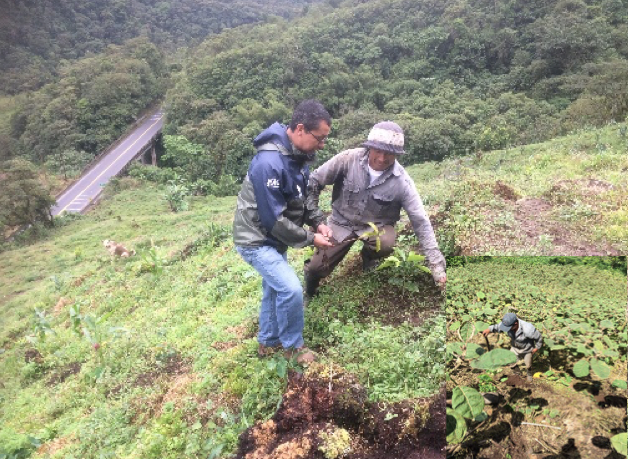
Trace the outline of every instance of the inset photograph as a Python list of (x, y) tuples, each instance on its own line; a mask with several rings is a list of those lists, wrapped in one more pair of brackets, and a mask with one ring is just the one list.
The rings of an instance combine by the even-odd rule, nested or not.
[(447, 316), (447, 458), (454, 458), (620, 458), (626, 456), (626, 395), (627, 383), (626, 350), (627, 285), (625, 257), (453, 257), (448, 259)]

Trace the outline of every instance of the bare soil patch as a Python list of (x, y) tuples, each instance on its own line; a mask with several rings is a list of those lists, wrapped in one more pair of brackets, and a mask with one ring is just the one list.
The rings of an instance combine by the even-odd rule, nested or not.
[(53, 386), (62, 383), (69, 377), (80, 372), (82, 365), (78, 362), (74, 362), (65, 365), (55, 370), (48, 380), (47, 383), (48, 386)]
[[(444, 392), (427, 399), (408, 400), (394, 404), (374, 404), (367, 401), (366, 391), (351, 374), (344, 373), (336, 374), (330, 379), (322, 366), (313, 365), (306, 374), (290, 373), (288, 388), (278, 411), (269, 421), (257, 424), (242, 434), (236, 457), (240, 459), (323, 459), (326, 451), (336, 448), (339, 457), (350, 459), (371, 459), (390, 458), (407, 459), (444, 459), (445, 437), (445, 405)], [(349, 434), (343, 439), (342, 430)]]
[[(485, 410), (489, 418), (477, 427), (453, 453), (451, 457), (487, 459), (502, 458), (509, 454), (512, 459), (604, 458), (609, 459), (622, 457), (613, 452), (610, 446), (610, 436), (625, 430), (625, 396), (607, 387), (611, 393), (600, 392), (601, 405), (591, 394), (588, 389), (599, 386), (595, 384), (566, 387), (549, 383), (536, 377), (529, 383), (522, 374), (506, 370), (507, 380), (497, 384), (497, 391), (502, 398), (497, 406), (486, 406)], [(533, 412), (527, 411), (532, 406), (538, 407)], [(616, 406), (611, 405), (608, 401), (613, 401)]]

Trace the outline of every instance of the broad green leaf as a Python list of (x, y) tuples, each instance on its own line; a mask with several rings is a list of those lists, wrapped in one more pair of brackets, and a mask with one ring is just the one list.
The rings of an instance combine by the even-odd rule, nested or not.
[(466, 434), (467, 430), (466, 422), (464, 418), (457, 412), (450, 408), (446, 408), (446, 439), (447, 443), (452, 444), (457, 444), (461, 442), (464, 438)]
[(452, 332), (457, 330), (460, 328), (461, 324), (461, 322), (459, 321), (455, 321), (449, 326), (449, 330)]
[(461, 326), (460, 331), (460, 335), (463, 340), (466, 341), (470, 340), (474, 333), (474, 327), (472, 323), (470, 322), (466, 322)]
[(611, 443), (613, 448), (619, 453), (625, 455), (623, 456), (628, 456), (628, 433), (624, 433), (626, 432), (611, 437)]
[(601, 379), (606, 379), (610, 376), (611, 370), (609, 366), (604, 362), (594, 358), (591, 361), (591, 368), (594, 373)]
[(417, 254), (412, 251), (408, 254), (408, 256), (407, 260), (410, 262), (418, 263), (422, 263), (425, 259), (425, 256)]
[(575, 364), (573, 368), (573, 372), (575, 376), (579, 378), (583, 378), (589, 375), (590, 369), (589, 364), (587, 360), (582, 359)]
[(616, 387), (620, 389), (626, 390), (628, 389), (628, 385), (627, 381), (623, 380), (614, 380), (612, 384), (613, 387)]
[(608, 357), (616, 358), (619, 357), (619, 353), (616, 351), (609, 349), (605, 349), (602, 354), (603, 356)]
[(479, 333), (486, 329), (490, 327), (490, 324), (488, 324), (482, 321), (479, 321), (475, 323), (475, 329), (477, 333)]
[(485, 296), (484, 292), (478, 291), (476, 293), (477, 298), (481, 300), (486, 298), (486, 294)]
[(577, 352), (582, 354), (586, 356), (590, 356), (594, 353), (591, 350), (582, 344), (579, 344), (577, 348)]
[(607, 336), (604, 336), (603, 339), (607, 346), (611, 349), (616, 349), (619, 347), (617, 343), (612, 340)]
[(484, 354), (478, 359), (471, 363), (471, 367), (478, 369), (494, 369), (511, 364), (517, 361), (516, 355), (508, 350), (504, 349), (495, 349)]
[(449, 342), (451, 343), (447, 343), (447, 352), (451, 354), (460, 355), (464, 354), (463, 353), (464, 347), (464, 343), (460, 342)]
[(608, 320), (604, 319), (606, 320), (602, 320), (599, 325), (599, 328), (603, 329), (614, 328), (614, 324), (612, 321)]
[(452, 408), (466, 418), (472, 419), (482, 413), (485, 405), (483, 396), (476, 390), (470, 387), (462, 386), (454, 388), (452, 395)]
[(466, 353), (465, 355), (467, 359), (475, 359), (479, 357), (487, 351), (479, 345), (474, 343), (468, 343), (466, 347)]
[(605, 348), (604, 344), (600, 341), (595, 341), (593, 344), (594, 349), (599, 352), (601, 352), (605, 350)]

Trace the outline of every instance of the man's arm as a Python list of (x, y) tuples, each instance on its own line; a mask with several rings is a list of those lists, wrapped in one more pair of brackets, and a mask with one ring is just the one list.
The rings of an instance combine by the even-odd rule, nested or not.
[(445, 275), (446, 263), (444, 257), (440, 251), (434, 233), (433, 228), (425, 210), (421, 199), (411, 178), (406, 175), (404, 183), (402, 206), (408, 215), (416, 236), (420, 244), (421, 250), (426, 257), (434, 279), (438, 283)]
[(324, 188), (337, 182), (345, 173), (348, 157), (345, 152), (341, 152), (326, 162), (318, 168), (310, 175), (307, 187), (306, 208), (306, 221), (316, 228), (326, 220), (319, 206), (320, 194)]
[(482, 332), (484, 336), (486, 336), (490, 333), (496, 332), (498, 333), (500, 332), (499, 328), (499, 324), (495, 324), (497, 325), (492, 325), (490, 326)]
[(534, 331), (529, 331), (524, 330), (526, 337), (531, 339), (534, 340), (535, 349), (538, 350), (542, 347), (542, 341), (543, 341), (541, 333), (535, 327), (531, 326), (533, 330)]

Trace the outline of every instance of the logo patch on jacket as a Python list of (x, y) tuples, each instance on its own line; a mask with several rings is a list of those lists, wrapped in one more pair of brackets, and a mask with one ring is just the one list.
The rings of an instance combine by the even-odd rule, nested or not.
[(270, 178), (272, 179), (268, 179), (267, 183), (267, 187), (270, 188), (277, 189), (280, 187), (280, 183), (278, 179), (274, 178)]

